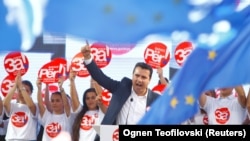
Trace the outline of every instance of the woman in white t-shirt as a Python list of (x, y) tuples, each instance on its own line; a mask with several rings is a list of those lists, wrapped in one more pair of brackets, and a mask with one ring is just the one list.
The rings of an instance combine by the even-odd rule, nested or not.
[[(20, 73), (18, 73), (15, 79), (14, 85), (10, 90), (5, 98), (4, 97), (3, 103), (6, 115), (9, 117), (9, 121), (7, 129), (6, 137), (6, 141), (32, 141), (36, 140), (37, 126), (37, 110), (38, 110), (36, 105), (33, 101), (31, 97), (31, 95), (33, 91), (33, 86), (31, 82), (27, 80), (22, 80)], [(17, 102), (11, 102), (12, 98), (16, 91), (17, 89)]]
[(94, 88), (90, 88), (85, 91), (83, 95), (83, 105), (81, 106), (76, 89), (75, 84), (75, 79), (76, 73), (71, 71), (69, 79), (70, 79), (70, 88), (71, 92), (70, 92), (72, 100), (72, 109), (76, 117), (75, 118), (73, 124), (72, 129), (75, 129), (72, 132), (72, 141), (94, 141), (98, 136), (96, 132), (92, 126), (95, 125), (100, 125), (101, 122), (103, 118), (106, 108), (106, 107), (100, 100), (100, 95), (97, 94), (97, 90), (101, 90), (96, 87), (100, 88), (100, 87), (93, 79), (92, 81), (92, 85), (94, 82)]
[[(237, 87), (233, 87), (221, 88), (219, 90), (219, 94), (220, 94), (218, 98), (215, 98), (202, 94), (199, 101), (202, 108), (207, 112), (208, 118), (208, 124), (225, 125), (235, 124), (239, 125), (243, 124), (244, 121), (246, 117), (246, 97), (245, 92), (242, 86), (235, 86)], [(237, 94), (236, 98), (233, 92), (234, 88)]]
[(71, 118), (70, 105), (68, 99), (62, 86), (64, 81), (64, 78), (60, 78), (58, 83), (59, 85), (60, 93), (59, 91), (51, 93), (51, 97), (50, 104), (52, 112), (49, 111), (46, 107), (43, 102), (41, 87), (42, 84), (39, 78), (37, 81), (38, 93), (38, 98), (39, 116), (39, 120), (40, 124), (44, 127), (43, 138), (42, 136), (42, 141), (50, 141), (54, 138), (59, 135), (62, 131), (70, 133), (71, 131), (71, 126), (70, 121), (71, 123)]

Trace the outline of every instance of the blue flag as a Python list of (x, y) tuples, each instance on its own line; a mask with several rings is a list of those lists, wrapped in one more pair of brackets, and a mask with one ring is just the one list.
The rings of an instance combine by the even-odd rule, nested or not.
[(221, 20), (229, 20), (232, 25), (237, 23), (244, 18), (243, 14), (241, 13), (234, 12), (236, 8), (236, 3), (228, 0), (221, 1), (219, 2), (207, 0), (206, 2), (201, 3), (193, 1), (173, 0), (100, 0), (59, 0), (61, 1), (54, 0), (50, 0), (46, 8), (46, 16), (44, 20), (44, 30), (47, 32), (52, 32), (73, 35), (77, 37), (91, 39), (104, 42), (123, 43), (134, 43), (142, 39), (149, 34), (161, 34), (170, 35), (176, 31), (183, 31), (188, 32), (190, 38), (196, 40), (201, 33), (211, 33), (213, 29), (213, 24)]
[(250, 21), (249, 16), (245, 16), (245, 20), (240, 21), (243, 22), (230, 30), (225, 38), (221, 38), (221, 41), (212, 47), (204, 46), (201, 44), (196, 47), (187, 59), (184, 65), (175, 75), (169, 87), (164, 91), (162, 96), (158, 99), (153, 104), (150, 109), (141, 120), (138, 124), (180, 124), (193, 116), (197, 112), (199, 107), (197, 102), (200, 96), (204, 91), (222, 87), (228, 87), (247, 84), (250, 82), (250, 62), (249, 64), (250, 56)]
[(169, 36), (178, 31), (188, 33), (189, 40), (196, 41), (201, 34), (213, 32), (213, 25), (220, 21), (225, 20), (230, 22), (231, 26), (237, 25), (249, 13), (243, 12), (234, 12), (238, 4), (228, 0), (216, 1), (207, 0), (200, 3), (198, 0), (187, 1), (179, 0), (124, 0), (71, 0), (20, 0), (16, 1), (8, 0), (4, 0), (0, 2), (0, 36), (1, 46), (0, 50), (21, 50), (25, 51), (29, 50), (32, 46), (36, 37), (40, 35), (44, 32), (72, 35), (79, 38), (86, 38), (104, 42), (119, 43), (123, 43), (127, 44), (131, 43), (135, 43), (142, 39), (146, 36), (152, 34), (164, 34)]

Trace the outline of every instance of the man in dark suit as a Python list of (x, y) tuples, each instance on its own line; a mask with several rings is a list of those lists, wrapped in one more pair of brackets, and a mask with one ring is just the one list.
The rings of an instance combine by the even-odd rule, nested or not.
[(113, 80), (113, 79), (105, 75), (95, 62), (92, 57), (89, 45), (87, 44), (86, 46), (82, 47), (81, 51), (84, 57), (84, 63), (88, 71), (93, 79), (99, 84), (113, 94), (107, 110), (103, 119), (102, 124), (108, 125), (123, 124), (137, 124), (137, 123), (145, 113), (150, 106), (160, 95), (147, 88), (152, 76), (153, 71), (152, 67), (147, 64), (143, 62), (137, 63), (134, 68), (133, 73), (132, 79), (125, 77), (120, 81)]

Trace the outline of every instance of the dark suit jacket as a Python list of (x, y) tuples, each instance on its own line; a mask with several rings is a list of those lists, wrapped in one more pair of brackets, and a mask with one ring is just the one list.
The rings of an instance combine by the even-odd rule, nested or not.
[[(116, 121), (116, 119), (120, 111), (124, 104), (131, 94), (132, 86), (132, 80), (126, 77), (125, 77), (120, 81), (113, 80), (113, 79), (107, 76), (103, 73), (101, 69), (100, 70), (94, 61), (93, 60), (90, 64), (86, 65), (86, 67), (90, 74), (93, 79), (100, 85), (112, 93), (112, 97), (109, 106), (101, 124), (110, 125), (114, 125)], [(154, 92), (149, 89), (148, 91), (147, 102), (147, 107), (151, 105), (154, 100), (160, 95)]]

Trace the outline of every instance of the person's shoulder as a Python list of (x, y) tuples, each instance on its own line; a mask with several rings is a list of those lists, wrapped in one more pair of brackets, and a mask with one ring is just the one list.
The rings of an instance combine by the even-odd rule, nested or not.
[(127, 77), (123, 77), (120, 82), (122, 83), (131, 84), (132, 87), (132, 79), (131, 79)]

